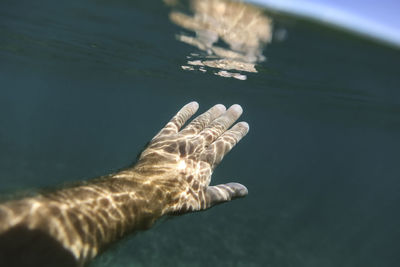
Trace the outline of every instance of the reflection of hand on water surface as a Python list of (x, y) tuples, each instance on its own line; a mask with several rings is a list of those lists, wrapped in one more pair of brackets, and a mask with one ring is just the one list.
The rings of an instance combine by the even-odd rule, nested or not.
[[(195, 32), (195, 36), (191, 36), (182, 33), (176, 36), (178, 40), (193, 46), (207, 53), (207, 55), (197, 60), (192, 59), (188, 61), (188, 66), (181, 66), (186, 70), (194, 70), (194, 66), (204, 66), (213, 69), (220, 69), (213, 74), (225, 77), (231, 77), (242, 80), (246, 80), (246, 75), (230, 71), (249, 72), (256, 73), (255, 63), (264, 61), (265, 58), (262, 53), (264, 46), (271, 41), (272, 33), (272, 23), (270, 18), (264, 14), (263, 10), (250, 4), (233, 1), (223, 0), (191, 0), (189, 8), (193, 14), (189, 15), (181, 11), (173, 10), (170, 14), (170, 18), (172, 22), (187, 30)], [(178, 1), (173, 1), (163, 0), (172, 6), (176, 6)], [(217, 42), (222, 41), (227, 47), (223, 47)], [(198, 69), (204, 72), (204, 68)]]

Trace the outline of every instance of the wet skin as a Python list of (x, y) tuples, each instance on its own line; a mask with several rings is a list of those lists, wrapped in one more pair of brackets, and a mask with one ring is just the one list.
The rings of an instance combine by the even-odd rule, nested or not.
[(215, 205), (237, 198), (246, 196), (248, 192), (245, 186), (238, 183), (232, 183), (210, 186), (212, 172), (230, 150), (247, 134), (249, 127), (247, 123), (240, 122), (231, 127), (243, 112), (239, 105), (232, 105), (228, 110), (221, 104), (216, 105), (190, 122), (186, 127), (182, 127), (198, 109), (198, 102), (191, 102), (183, 107), (150, 142), (139, 158), (136, 164), (113, 174), (83, 182), (76, 185), (31, 197), (0, 204), (0, 266), (22, 266), (26, 265), (57, 266), (85, 265), (100, 252), (113, 242), (132, 232), (147, 229), (157, 220), (166, 215), (178, 215), (190, 212), (205, 210)]

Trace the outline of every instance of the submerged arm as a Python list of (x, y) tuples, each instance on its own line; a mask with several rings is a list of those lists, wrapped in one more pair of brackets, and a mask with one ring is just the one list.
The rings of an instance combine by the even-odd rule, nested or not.
[[(183, 129), (181, 129), (186, 122), (198, 109), (197, 102), (191, 102), (183, 107), (172, 119), (153, 139), (140, 156), (138, 161), (134, 166), (108, 176), (84, 182), (76, 186), (59, 190), (34, 197), (4, 203), (0, 205), (0, 265), (19, 259), (19, 266), (26, 261), (32, 264), (32, 260), (37, 260), (40, 265), (52, 265), (51, 258), (60, 266), (60, 262), (67, 266), (85, 264), (108, 245), (131, 232), (148, 228), (158, 219), (164, 215), (173, 214), (182, 214), (187, 212), (204, 210), (222, 202), (247, 195), (247, 190), (243, 185), (236, 183), (209, 186), (212, 172), (222, 159), (248, 131), (248, 124), (243, 121), (229, 128), (241, 116), (242, 110), (239, 105), (234, 105), (226, 111), (224, 105), (216, 105), (195, 119)], [(35, 250), (43, 253), (25, 254), (33, 257), (20, 258), (25, 251)]]

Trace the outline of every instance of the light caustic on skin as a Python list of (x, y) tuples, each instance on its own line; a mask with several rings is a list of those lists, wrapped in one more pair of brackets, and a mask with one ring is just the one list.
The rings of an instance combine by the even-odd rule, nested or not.
[[(272, 31), (272, 20), (266, 16), (261, 9), (249, 4), (225, 0), (192, 0), (190, 3), (190, 9), (193, 15), (188, 15), (180, 11), (173, 10), (170, 14), (171, 21), (185, 29), (192, 31), (196, 33), (195, 38), (186, 34), (178, 34), (177, 39), (207, 53), (203, 56), (189, 55), (187, 65), (181, 67), (185, 70), (197, 70), (206, 72), (207, 68), (213, 70), (214, 74), (224, 77), (232, 77), (240, 80), (244, 80), (248, 77), (244, 73), (249, 72), (256, 73), (255, 63), (266, 60), (262, 53), (264, 46), (271, 41)], [(225, 48), (215, 45), (220, 39), (229, 46)], [(164, 0), (171, 6), (177, 6), (177, 1)]]
[[(0, 263), (12, 263), (16, 266), (26, 265), (47, 266), (83, 266), (113, 242), (132, 232), (147, 229), (157, 220), (165, 215), (175, 215), (204, 210), (223, 202), (248, 195), (246, 187), (238, 183), (232, 183), (210, 186), (211, 176), (213, 171), (231, 149), (247, 134), (249, 127), (247, 123), (240, 122), (231, 127), (243, 112), (239, 105), (234, 105), (227, 109), (222, 105), (216, 105), (190, 122), (185, 128), (184, 125), (200, 106), (195, 102), (191, 102), (183, 107), (150, 142), (134, 165), (115, 173), (31, 197), (0, 203)], [(18, 255), (31, 255), (25, 257)]]

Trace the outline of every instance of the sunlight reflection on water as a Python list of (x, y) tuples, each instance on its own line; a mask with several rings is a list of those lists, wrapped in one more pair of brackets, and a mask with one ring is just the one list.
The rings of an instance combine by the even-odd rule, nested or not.
[[(247, 80), (246, 72), (258, 73), (255, 67), (256, 63), (264, 61), (263, 50), (266, 44), (270, 42), (272, 38), (272, 21), (269, 17), (265, 15), (261, 9), (249, 4), (222, 0), (192, 0), (189, 4), (189, 9), (194, 15), (188, 15), (182, 11), (179, 11), (174, 7), (169, 16), (172, 22), (189, 31), (195, 32), (195, 36), (182, 33), (176, 35), (177, 40), (195, 47), (204, 52), (203, 54), (192, 54), (188, 57), (187, 65), (183, 65), (181, 69), (192, 71), (197, 70), (203, 72), (211, 71), (216, 75), (223, 77), (231, 77), (240, 80)], [(167, 4), (173, 7), (178, 5), (177, 1), (166, 1)], [(224, 43), (225, 47), (218, 44)]]

